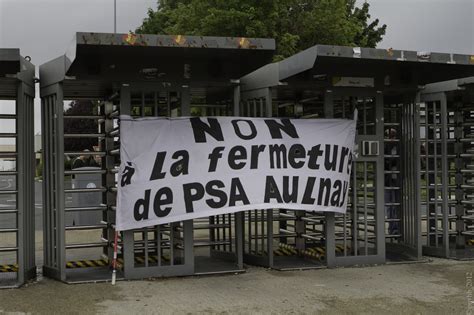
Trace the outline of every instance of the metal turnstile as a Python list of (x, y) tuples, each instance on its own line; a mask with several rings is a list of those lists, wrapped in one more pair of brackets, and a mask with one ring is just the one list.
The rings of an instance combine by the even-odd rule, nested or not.
[[(104, 200), (108, 190), (104, 180), (109, 175), (106, 168), (107, 156), (104, 145), (106, 135), (103, 128), (106, 117), (106, 106), (104, 102), (89, 99), (80, 101), (80, 112), (71, 112), (66, 110), (77, 101), (63, 101), (58, 89), (51, 94), (43, 90), (42, 105), (42, 125), (44, 164), (44, 182), (45, 188), (43, 192), (44, 208), (44, 261), (43, 272), (45, 276), (56, 278), (66, 282), (100, 281), (109, 278), (109, 259), (112, 254), (112, 239), (109, 232), (112, 222), (109, 216), (109, 208)], [(77, 184), (77, 179), (81, 176), (92, 176), (97, 179), (80, 188)]]
[[(44, 184), (45, 222), (44, 231), (45, 275), (66, 282), (80, 282), (109, 280), (114, 241), (118, 168), (120, 164), (120, 113), (136, 117), (167, 117), (213, 115), (231, 115), (239, 101), (238, 78), (270, 61), (275, 49), (275, 40), (263, 39), (130, 34), (77, 33), (69, 53), (40, 66), (45, 176)], [(242, 221), (237, 214), (162, 225), (119, 233), (118, 249), (119, 278), (131, 279), (242, 271)], [(89, 168), (68, 168), (68, 159), (75, 160), (79, 157), (92, 158), (99, 164)], [(89, 102), (87, 113), (72, 114), (64, 101)], [(79, 186), (87, 178), (94, 178), (94, 182)], [(78, 142), (78, 147), (66, 148), (71, 141)], [(88, 220), (75, 220), (82, 215), (86, 215)], [(77, 132), (71, 131), (73, 126), (80, 126)], [(83, 195), (87, 203), (79, 204)]]
[[(241, 221), (235, 219), (240, 214), (228, 214), (168, 224), (137, 230), (123, 232), (123, 244), (124, 274), (127, 279), (153, 277), (219, 273), (243, 271), (241, 245)], [(202, 95), (203, 91), (198, 89), (181, 88), (167, 89), (146, 88), (139, 84), (131, 85), (122, 88), (120, 95), (120, 111), (123, 115), (127, 113), (134, 117), (177, 117), (183, 115), (204, 116), (226, 116), (232, 113), (231, 101), (224, 101), (220, 104), (207, 104)], [(118, 140), (119, 130), (119, 122), (112, 135)], [(115, 142), (115, 150), (119, 149), (119, 140)], [(110, 167), (119, 167), (118, 163)], [(233, 92), (229, 89), (231, 97)], [(118, 150), (113, 152), (118, 155)], [(115, 181), (112, 187), (116, 187)]]
[[(455, 186), (451, 179), (455, 176), (455, 171), (452, 167), (455, 158), (454, 151), (455, 140), (453, 131), (453, 116), (447, 112), (446, 102), (436, 101), (427, 101), (420, 107), (420, 131), (422, 146), (421, 162), (422, 168), (421, 175), (422, 221), (424, 253), (428, 255), (440, 255), (445, 257), (449, 256), (450, 243), (457, 233), (454, 227), (456, 219), (455, 208), (457, 202), (455, 198)], [(449, 120), (451, 127), (447, 126)], [(447, 128), (451, 129), (450, 133)]]
[[(376, 184), (383, 180), (383, 156), (377, 153), (372, 156), (359, 154), (352, 167), (352, 181), (349, 190), (349, 198), (347, 214), (320, 213), (280, 209), (247, 211), (245, 215), (244, 248), (244, 258), (245, 262), (281, 270), (329, 267), (383, 262), (384, 256), (382, 221), (383, 217), (383, 206), (375, 201), (383, 202), (383, 187)], [(354, 108), (358, 108), (359, 114), (357, 143), (361, 144), (365, 141), (381, 143), (383, 130), (383, 126), (376, 123), (382, 114), (381, 102), (382, 98), (373, 92), (369, 92), (323, 91), (313, 90), (303, 94), (297, 99), (285, 96), (285, 92), (272, 94), (269, 89), (244, 93), (241, 110), (242, 116), (262, 117), (268, 116), (293, 117), (302, 119), (309, 118), (333, 118), (353, 119)]]
[(413, 92), (413, 99), (408, 99), (406, 95), (397, 97), (385, 97), (384, 104), (384, 178), (385, 216), (385, 224), (386, 256), (387, 262), (421, 261), (421, 222), (419, 177), (415, 175), (420, 173), (420, 161), (418, 157), (420, 153), (419, 126), (419, 107)]
[(27, 60), (20, 56), (18, 49), (0, 49), (0, 288), (17, 287), (36, 277), (35, 244), (35, 203), (34, 184), (35, 164), (34, 147), (34, 98), (35, 94), (34, 83), (34, 66)]
[[(113, 254), (114, 229), (118, 172), (120, 164), (120, 113), (129, 113), (132, 117), (177, 116), (190, 109), (182, 106), (190, 94), (190, 89), (158, 90), (128, 84), (106, 101), (82, 101), (89, 105), (84, 113), (72, 115), (62, 111), (69, 102), (57, 102), (56, 96), (43, 97), (43, 132), (45, 147), (45, 184), (54, 187), (64, 187), (63, 195), (50, 195), (54, 189), (45, 191), (45, 250), (44, 274), (70, 283), (106, 280), (110, 278), (110, 264)], [(120, 233), (118, 260), (120, 269), (119, 278), (134, 279), (167, 276), (177, 276), (242, 271), (241, 236), (240, 221), (232, 214), (174, 223)], [(64, 159), (57, 162), (63, 165), (69, 158), (71, 167), (63, 170), (62, 182), (55, 176), (51, 163), (55, 163), (56, 150), (64, 150)], [(101, 184), (75, 188), (73, 177), (81, 175), (101, 175)], [(230, 104), (205, 106), (201, 105), (192, 107), (199, 114), (204, 109), (208, 115), (229, 113)], [(78, 145), (67, 140), (93, 139), (97, 151), (87, 151), (91, 141), (76, 151), (65, 150), (64, 146)], [(85, 197), (101, 192), (102, 198), (95, 204), (82, 205), (73, 202), (82, 198), (72, 198), (78, 194)], [(88, 129), (83, 127), (76, 133), (66, 133), (63, 125), (74, 121), (78, 125), (86, 125), (91, 120), (94, 127)], [(74, 168), (75, 158), (101, 160), (96, 167)], [(88, 224), (78, 224), (77, 214), (98, 219)], [(62, 130), (61, 149), (57, 144), (59, 133), (55, 130)], [(60, 201), (64, 207), (64, 212), (56, 210)], [(65, 230), (58, 229), (62, 224)], [(98, 218), (95, 213), (101, 214)]]
[(344, 215), (334, 214), (335, 259), (330, 265), (341, 266), (364, 264), (383, 263), (385, 254), (384, 250), (383, 227), (384, 214), (383, 173), (383, 154), (382, 150), (383, 130), (383, 98), (381, 94), (374, 91), (339, 91), (335, 89), (326, 104), (330, 104), (332, 98), (332, 117), (339, 118), (353, 119), (354, 108), (358, 110), (357, 124), (356, 149), (352, 170), (347, 213)]
[[(324, 214), (282, 209), (275, 209), (263, 210), (258, 209), (244, 212), (244, 262), (282, 270), (297, 269), (319, 268), (324, 267), (326, 256)], [(254, 93), (244, 93), (239, 112), (242, 117), (250, 117), (294, 116), (302, 108), (291, 101), (273, 100), (270, 90), (264, 90)], [(308, 103), (307, 109), (315, 110), (312, 103)], [(315, 111), (311, 117), (319, 115)]]
[[(443, 126), (443, 119), (456, 120), (455, 109), (442, 111), (441, 105), (423, 104), (420, 98), (424, 85), (442, 78), (451, 78), (473, 71), (469, 56), (433, 53), (423, 58), (415, 52), (316, 45), (282, 61), (265, 66), (241, 79), (244, 104), (241, 113), (247, 116), (272, 116), (306, 118), (351, 118), (355, 107), (359, 111), (356, 155), (354, 161), (347, 214), (343, 215), (298, 213), (282, 210), (248, 213), (246, 217), (245, 261), (279, 269), (321, 266), (337, 266), (422, 261), (422, 247), (438, 246), (444, 242), (441, 238), (457, 238), (458, 245), (468, 246), (472, 225), (472, 214), (463, 209), (469, 209), (469, 159), (471, 140), (466, 138), (470, 131), (465, 128), (449, 129), (448, 122)], [(305, 250), (315, 248), (313, 258), (306, 259)], [(470, 117), (465, 109), (459, 117)], [(459, 239), (455, 234), (464, 236), (466, 242)], [(454, 149), (461, 151), (457, 158)], [(314, 227), (308, 226), (308, 222), (315, 223)]]
[(457, 252), (457, 258), (474, 258), (474, 102), (468, 103), (457, 103), (454, 111), (456, 127), (454, 131), (457, 142), (455, 147), (456, 157), (455, 165), (456, 173), (454, 180), (456, 187), (455, 197), (458, 202), (456, 206), (456, 230), (458, 234), (456, 241), (456, 247), (464, 252)]
[(468, 85), (464, 88), (460, 88), (462, 80), (457, 80), (444, 83), (434, 84), (428, 87), (426, 93), (422, 95), (420, 130), (422, 141), (422, 171), (421, 175), (423, 204), (422, 226), (423, 230), (423, 252), (427, 255), (459, 259), (474, 259), (474, 169), (473, 165), (474, 155), (474, 112), (472, 87)]

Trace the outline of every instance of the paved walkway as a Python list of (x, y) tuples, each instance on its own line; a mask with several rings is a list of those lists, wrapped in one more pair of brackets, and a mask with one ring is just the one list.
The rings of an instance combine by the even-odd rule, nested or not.
[[(474, 272), (474, 262), (462, 262), (436, 259), (429, 263), (392, 265), (358, 268), (326, 269), (303, 271), (282, 272), (267, 270), (262, 268), (250, 267), (245, 274), (234, 275), (161, 279), (150, 281), (141, 281), (119, 282), (115, 287), (105, 283), (97, 284), (68, 285), (45, 279), (17, 290), (0, 290), (0, 312), (64, 313), (151, 314), (155, 313), (164, 314), (226, 314), (230, 313), (245, 314), (354, 314), (358, 313), (381, 314), (469, 314), (468, 302), (473, 300), (472, 281), (468, 276)], [(471, 313), (474, 314), (474, 301)]]

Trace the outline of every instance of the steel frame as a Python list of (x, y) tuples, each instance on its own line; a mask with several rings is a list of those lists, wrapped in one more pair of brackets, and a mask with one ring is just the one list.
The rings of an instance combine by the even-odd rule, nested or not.
[[(282, 210), (268, 211), (266, 216), (262, 216), (254, 231), (260, 230), (266, 241), (259, 246), (267, 246), (263, 254), (251, 249), (252, 234), (247, 233), (245, 243), (248, 248), (244, 255), (245, 262), (277, 269), (314, 268), (325, 266), (331, 267), (392, 262), (421, 261), (422, 252), (421, 227), (421, 203), (419, 171), (420, 142), (418, 129), (419, 103), (419, 88), (426, 83), (435, 82), (441, 77), (454, 78), (473, 71), (469, 56), (431, 53), (426, 60), (417, 52), (317, 45), (280, 62), (268, 65), (242, 78), (242, 99), (246, 102), (243, 108), (243, 116), (259, 116), (276, 114), (279, 109), (294, 106), (293, 110), (284, 114), (303, 118), (334, 117), (350, 117), (352, 106), (348, 113), (335, 115), (336, 107), (345, 102), (359, 102), (359, 121), (357, 143), (360, 149), (365, 141), (374, 141), (384, 148), (375, 156), (362, 156), (360, 152), (353, 168), (352, 201), (358, 201), (349, 205), (347, 216), (338, 216), (328, 213), (318, 217), (320, 225), (318, 243), (323, 247), (324, 259), (308, 262), (305, 252), (314, 245), (304, 239), (306, 224), (295, 215)], [(401, 160), (396, 171), (384, 170), (384, 151), (393, 141), (384, 138), (384, 128), (389, 128), (390, 124), (384, 125), (384, 109), (392, 105), (397, 107), (397, 123), (399, 150), (394, 156), (387, 155), (385, 162), (391, 159)], [(290, 249), (294, 249), (291, 259), (279, 264), (273, 252), (279, 247), (272, 240), (283, 237), (278, 232), (284, 232), (283, 239), (296, 238)], [(373, 134), (361, 133), (369, 127), (367, 117), (360, 107), (360, 101), (369, 98), (375, 102)], [(384, 188), (381, 183), (396, 173), (401, 183)], [(374, 171), (372, 182), (375, 178), (374, 195), (370, 195), (367, 183), (370, 166)], [(336, 84), (343, 76), (357, 82), (351, 87), (340, 87)], [(312, 102), (319, 102), (319, 109), (300, 114), (301, 108)], [(397, 218), (386, 217), (385, 208), (397, 205)], [(388, 191), (397, 191), (396, 200), (383, 201)], [(387, 230), (395, 222), (399, 224), (399, 230), (396, 236)], [(274, 222), (278, 222), (279, 229), (274, 233)], [(296, 228), (290, 231), (284, 226), (292, 225)], [(356, 183), (361, 180), (366, 183), (358, 187)], [(358, 249), (361, 239), (365, 246)], [(348, 239), (352, 244), (351, 248), (347, 248)], [(263, 111), (262, 104), (266, 104), (267, 111)], [(369, 198), (373, 198), (374, 205), (370, 205)], [(371, 206), (375, 207), (373, 212), (368, 211)], [(349, 235), (345, 230), (351, 225)]]
[[(65, 254), (66, 239), (65, 235), (64, 136), (63, 100), (82, 98), (101, 100), (101, 131), (96, 136), (104, 146), (103, 165), (103, 219), (104, 255), (109, 258), (114, 225), (116, 168), (119, 158), (118, 114), (134, 114), (132, 94), (140, 91), (179, 92), (180, 106), (173, 114), (168, 110), (167, 115), (190, 115), (194, 90), (198, 95), (203, 90), (212, 94), (200, 114), (223, 114), (213, 108), (226, 101), (228, 107), (223, 113), (244, 116), (275, 116), (289, 98), (295, 108), (291, 116), (299, 116), (297, 108), (301, 103), (322, 102), (316, 112), (309, 113), (307, 117), (348, 117), (355, 106), (360, 110), (357, 142), (360, 148), (366, 141), (384, 145), (384, 105), (393, 104), (399, 105), (401, 153), (406, 160), (398, 166), (403, 183), (398, 188), (400, 235), (386, 237), (385, 231), (392, 218), (385, 218), (384, 188), (380, 184), (385, 180), (383, 150), (374, 155), (359, 156), (354, 165), (351, 210), (345, 217), (332, 214), (312, 214), (277, 209), (248, 211), (227, 217), (187, 222), (183, 222), (164, 227), (123, 233), (120, 245), (124, 268), (124, 277), (128, 279), (220, 272), (219, 268), (201, 271), (196, 268), (196, 230), (209, 229), (208, 244), (210, 257), (232, 258), (235, 263), (229, 270), (241, 270), (244, 262), (280, 269), (331, 267), (382, 263), (386, 261), (386, 250), (402, 253), (401, 261), (420, 259), (421, 255), (421, 182), (418, 176), (420, 150), (417, 117), (420, 113), (418, 95), (419, 87), (428, 83), (470, 75), (473, 71), (471, 56), (452, 54), (420, 54), (416, 52), (317, 45), (278, 63), (269, 64), (238, 80), (243, 75), (268, 62), (275, 47), (274, 41), (261, 39), (115, 34), (78, 33), (73, 47), (67, 54), (41, 66), (41, 91), (44, 128), (45, 164), (44, 198), (45, 202), (45, 275), (68, 282)], [(78, 274), (74, 281), (98, 280), (87, 269), (84, 274)], [(161, 249), (169, 247), (169, 265), (161, 262)], [(290, 260), (276, 258), (275, 249), (290, 252)], [(159, 262), (149, 264), (148, 257), (156, 252)], [(342, 77), (350, 79), (343, 81), (344, 88), (336, 83)], [(336, 111), (336, 106), (343, 107), (341, 116)], [(137, 264), (137, 252), (144, 255)], [(145, 115), (144, 100), (140, 115)], [(447, 152), (447, 145), (442, 145), (443, 154)], [(447, 194), (447, 187), (443, 187), (443, 193)], [(366, 121), (370, 113), (372, 121)], [(220, 243), (221, 235), (226, 241)]]
[[(40, 67), (43, 127), (43, 141), (45, 149), (45, 179), (44, 183), (45, 205), (45, 275), (66, 282), (78, 282), (107, 280), (111, 277), (109, 268), (86, 268), (79, 270), (67, 270), (66, 251), (68, 247), (66, 232), (69, 228), (64, 219), (68, 208), (64, 194), (74, 191), (66, 189), (64, 179), (64, 137), (64, 124), (67, 117), (63, 115), (63, 100), (88, 99), (100, 101), (100, 113), (94, 117), (78, 117), (82, 119), (96, 119), (100, 128), (97, 134), (68, 135), (78, 137), (94, 137), (99, 139), (102, 159), (102, 187), (95, 189), (103, 194), (103, 203), (94, 208), (103, 213), (103, 221), (95, 227), (102, 230), (102, 238), (96, 246), (103, 249), (102, 257), (111, 260), (116, 206), (116, 178), (120, 161), (119, 151), (120, 143), (119, 114), (127, 114), (133, 116), (191, 116), (191, 110), (198, 106), (198, 111), (207, 115), (227, 115), (237, 108), (240, 101), (238, 78), (270, 61), (275, 47), (274, 40), (263, 39), (120, 34), (77, 33), (74, 45), (67, 54)], [(236, 214), (170, 224), (132, 231), (122, 232), (119, 242), (119, 260), (123, 267), (123, 271), (118, 278), (132, 279), (243, 271), (242, 244), (242, 214)], [(206, 103), (194, 106), (195, 100), (204, 98)], [(207, 239), (201, 239), (203, 231)], [(81, 188), (80, 193), (89, 191)], [(78, 229), (93, 228), (85, 226)]]
[[(15, 148), (13, 152), (0, 152), (0, 158), (13, 159), (16, 166), (14, 170), (1, 171), (0, 176), (15, 177), (10, 179), (15, 184), (10, 188), (2, 189), (1, 194), (5, 196), (13, 196), (13, 205), (0, 208), (0, 221), (3, 225), (0, 229), (0, 270), (0, 288), (17, 287), (36, 277), (35, 246), (35, 231), (34, 180), (35, 168), (34, 143), (34, 66), (27, 60), (21, 57), (18, 49), (0, 49), (0, 100), (10, 100), (15, 102), (14, 114), (1, 114), (0, 119), (14, 121), (16, 131), (1, 134), (1, 138), (15, 141)], [(8, 257), (2, 256), (9, 253), (14, 253), (14, 261), (5, 261)], [(8, 220), (8, 216), (14, 216), (13, 220)], [(14, 226), (5, 226), (10, 223), (14, 223)], [(13, 242), (7, 240), (12, 237)]]
[(423, 219), (424, 231), (423, 252), (427, 255), (457, 259), (474, 259), (474, 221), (472, 205), (472, 177), (471, 162), (473, 157), (471, 136), (473, 123), (474, 82), (472, 78), (461, 79), (437, 83), (427, 86), (421, 97), (423, 102), (424, 116), (424, 122), (421, 126), (425, 135), (424, 139), (427, 147), (431, 144), (431, 151), (426, 149), (425, 158), (425, 174), (434, 174), (425, 178), (427, 195), (426, 199), (429, 206)]

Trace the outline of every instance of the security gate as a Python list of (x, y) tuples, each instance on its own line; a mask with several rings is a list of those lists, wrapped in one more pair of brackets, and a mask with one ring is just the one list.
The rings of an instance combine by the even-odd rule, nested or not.
[[(358, 110), (357, 124), (356, 149), (352, 170), (352, 181), (349, 190), (349, 201), (346, 215), (334, 214), (334, 230), (335, 256), (334, 261), (327, 262), (329, 266), (339, 266), (360, 264), (383, 263), (385, 255), (383, 232), (384, 211), (383, 206), (384, 202), (383, 189), (383, 155), (381, 151), (383, 132), (383, 99), (382, 94), (368, 91), (353, 91), (335, 90), (329, 98), (328, 103), (332, 100), (332, 107), (327, 110), (332, 112), (332, 117), (337, 118), (353, 119), (354, 109)], [(332, 225), (332, 217), (327, 224)]]
[[(192, 275), (194, 266), (192, 244), (192, 221), (167, 224), (138, 230), (122, 232), (123, 244), (124, 274), (127, 279), (138, 278), (183, 275)], [(178, 116), (182, 109), (181, 105), (183, 101), (183, 90), (165, 89), (160, 91), (149, 88), (141, 88), (127, 84), (122, 86), (120, 93), (120, 103), (117, 109), (121, 114), (134, 117), (157, 116), (167, 117)], [(119, 153), (120, 143), (119, 131), (120, 121), (117, 121), (115, 132), (116, 132), (113, 151), (108, 151), (117, 155), (116, 164), (112, 167), (120, 167)], [(116, 183), (115, 178), (111, 186), (116, 189)], [(115, 202), (115, 195), (112, 202)]]
[[(168, 224), (137, 230), (123, 232), (123, 244), (124, 274), (127, 279), (150, 277), (200, 274), (228, 272), (237, 272), (243, 270), (241, 254), (241, 221), (234, 219), (240, 215), (228, 214)], [(180, 87), (158, 89), (152, 85), (136, 84), (130, 84), (122, 87), (120, 94), (120, 112), (135, 117), (177, 117), (183, 114), (188, 115), (226, 116), (232, 113), (233, 106), (231, 101), (224, 101), (220, 104), (210, 105), (206, 103), (205, 91)], [(115, 139), (114, 154), (118, 154), (119, 143), (119, 121), (110, 135)], [(117, 187), (114, 178), (111, 187)], [(112, 167), (118, 167), (117, 163)]]
[[(448, 258), (451, 239), (456, 237), (456, 232), (453, 228), (456, 220), (455, 213), (455, 206), (457, 202), (454, 196), (453, 185), (450, 185), (450, 177), (455, 174), (449, 168), (455, 156), (452, 154), (448, 157), (448, 142), (452, 149), (454, 144), (453, 133), (448, 133), (448, 115), (446, 101), (428, 101), (425, 97), (425, 102), (420, 109), (421, 118), (420, 122), (421, 130), (421, 138), (424, 145), (422, 149), (422, 179), (423, 213), (422, 220), (424, 243), (424, 252), (429, 255), (440, 255)], [(450, 151), (454, 154), (454, 150)]]
[[(238, 78), (270, 61), (275, 47), (275, 40), (261, 39), (128, 34), (77, 33), (70, 53), (53, 60), (40, 67), (43, 118), (45, 218), (45, 275), (67, 282), (108, 280), (111, 276), (110, 267), (114, 243), (117, 183), (120, 160), (120, 113), (136, 117), (167, 117), (211, 115), (230, 115), (238, 101)], [(242, 252), (242, 222), (236, 214), (168, 224), (120, 233), (118, 248), (119, 278), (134, 279), (138, 278), (242, 271), (243, 267)], [(87, 107), (86, 112), (74, 113), (67, 109), (71, 101)], [(84, 161), (95, 161), (94, 165), (84, 165)]]
[[(44, 183), (50, 188), (45, 190), (45, 248), (44, 275), (68, 282), (77, 282), (107, 280), (110, 276), (109, 265), (112, 259), (118, 171), (120, 164), (120, 114), (128, 114), (133, 117), (176, 116), (191, 110), (182, 103), (189, 102), (190, 90), (181, 88), (158, 90), (145, 84), (127, 84), (105, 101), (99, 101), (83, 99), (76, 101), (86, 105), (86, 111), (79, 114), (69, 114), (65, 109), (71, 101), (63, 102), (55, 94), (44, 96), (42, 108), (44, 147)], [(128, 279), (228, 272), (237, 272), (243, 270), (241, 254), (241, 221), (234, 219), (239, 214), (217, 216), (208, 218), (162, 225), (138, 230), (122, 232), (119, 241), (119, 264), (124, 270), (118, 275)], [(214, 113), (227, 114), (232, 107), (227, 103), (222, 105), (198, 105), (191, 108), (198, 114), (204, 110), (208, 115)], [(93, 151), (87, 145), (74, 150), (64, 149), (68, 139), (92, 139), (97, 146)], [(99, 160), (95, 167), (74, 167), (76, 161), (83, 158), (93, 161)], [(96, 175), (96, 179), (83, 188), (75, 185), (81, 177)], [(65, 132), (65, 124), (75, 124), (80, 124), (79, 132)], [(94, 202), (84, 205), (84, 200), (93, 198)], [(87, 121), (92, 122), (93, 127), (84, 127)], [(74, 195), (80, 195), (79, 202), (75, 202)], [(41, 91), (46, 94), (54, 87)], [(63, 188), (63, 194), (55, 193)]]
[(383, 114), (382, 106), (382, 97), (373, 92), (360, 92), (343, 90), (312, 92), (296, 100), (289, 98), (278, 97), (276, 93), (271, 97), (269, 88), (243, 93), (244, 101), (240, 109), (244, 116), (256, 117), (277, 115), (281, 117), (310, 118), (332, 118), (353, 119), (354, 108), (359, 109), (358, 132), (356, 142), (359, 146), (359, 155), (352, 168), (352, 181), (349, 190), (349, 198), (347, 214), (321, 213), (280, 209), (247, 211), (245, 216), (244, 247), (244, 258), (247, 263), (262, 265), (281, 270), (314, 268), (372, 263), (380, 263), (384, 261), (383, 217), (383, 187), (376, 183), (383, 181), (383, 154), (377, 151), (360, 152), (361, 148), (364, 144), (378, 148), (383, 138), (383, 125), (376, 123)]
[[(168, 224), (132, 231), (123, 232), (124, 258), (124, 274), (127, 279), (150, 277), (170, 276), (230, 272), (237, 272), (243, 270), (241, 254), (241, 221), (234, 219), (240, 215), (228, 214)], [(205, 116), (225, 116), (232, 113), (232, 100), (224, 101), (220, 104), (206, 104), (205, 91), (198, 89), (193, 89), (178, 87), (167, 89), (139, 84), (130, 84), (122, 87), (120, 94), (120, 112), (135, 117), (175, 117), (183, 115)], [(115, 139), (119, 139), (118, 131), (119, 122), (112, 135)], [(119, 146), (119, 141), (116, 141), (115, 151)], [(117, 187), (115, 181), (112, 187)]]
[(454, 110), (454, 122), (456, 126), (454, 131), (454, 135), (456, 139), (455, 151), (456, 155), (455, 166), (456, 173), (454, 183), (456, 186), (455, 197), (458, 202), (456, 205), (456, 230), (458, 234), (456, 241), (456, 247), (465, 250), (457, 255), (458, 258), (474, 258), (474, 102), (464, 104), (456, 103)]
[[(304, 211), (280, 209), (258, 209), (244, 212), (244, 244), (243, 249), (245, 263), (259, 265), (282, 270), (293, 269), (320, 268), (325, 260), (324, 236), (325, 232), (322, 223), (323, 215), (316, 213), (308, 213)], [(266, 117), (279, 116), (281, 108), (289, 107), (293, 108), (294, 104), (290, 102), (281, 106), (274, 104), (269, 89), (265, 89), (252, 93), (244, 93), (238, 114), (243, 117)]]
[(457, 87), (457, 81), (445, 84), (433, 85), (422, 97), (424, 102), (421, 106), (420, 132), (422, 139), (422, 175), (421, 179), (424, 210), (422, 219), (424, 254), (448, 258), (465, 259), (472, 259), (474, 255), (474, 243), (473, 176), (474, 172), (472, 162), (474, 156), (473, 145), (474, 108), (472, 102), (472, 95), (469, 88), (464, 91), (453, 87)]
[[(109, 276), (108, 259), (111, 255), (112, 241), (107, 232), (111, 223), (108, 217), (108, 208), (103, 198), (107, 191), (103, 178), (108, 175), (104, 166), (107, 161), (106, 153), (103, 149), (102, 142), (106, 137), (100, 126), (105, 122), (105, 104), (91, 99), (64, 101), (58, 85), (42, 90), (42, 123), (44, 174), (43, 178), (44, 186), (43, 196), (44, 208), (44, 262), (43, 271), (44, 275), (68, 282), (76, 282), (102, 280)], [(78, 113), (70, 112), (66, 109), (75, 103), (82, 110)]]
[(384, 117), (384, 158), (385, 212), (386, 218), (385, 222), (386, 256), (388, 262), (400, 262), (421, 259), (421, 209), (419, 178), (416, 174), (420, 174), (419, 106), (415, 96), (409, 98), (410, 92), (403, 96), (385, 98)]
[[(455, 223), (466, 222), (464, 230), (455, 232), (468, 236), (472, 227), (471, 213), (454, 216), (454, 210), (440, 222), (441, 215), (433, 209), (442, 205), (439, 197), (435, 198), (434, 187), (448, 196), (449, 185), (440, 184), (440, 174), (433, 176), (441, 168), (440, 161), (434, 171), (430, 166), (425, 180), (417, 176), (425, 166), (420, 158), (423, 153), (423, 135), (419, 133), (423, 120), (423, 108), (418, 108), (420, 88), (426, 84), (472, 72), (472, 60), (471, 56), (448, 54), (425, 54), (409, 51), (317, 45), (284, 60), (265, 66), (241, 79), (244, 100), (243, 115), (261, 115), (276, 114), (287, 117), (312, 118), (325, 117), (350, 118), (355, 107), (359, 108), (357, 144), (357, 158), (353, 164), (348, 212), (344, 215), (327, 214), (323, 215), (311, 214), (298, 215), (292, 211), (277, 210), (273, 212), (249, 214), (246, 219), (256, 223), (252, 230), (246, 234), (246, 261), (280, 269), (277, 256), (289, 256), (299, 258), (282, 266), (295, 268), (308, 267), (307, 256), (319, 257), (319, 265), (331, 266), (391, 262), (420, 261), (422, 252), (422, 233), (436, 241), (432, 234), (440, 234), (442, 224), (446, 225), (444, 229), (448, 234), (448, 219)], [(429, 141), (431, 153), (435, 147), (437, 159), (442, 155), (440, 138), (435, 137)], [(304, 222), (316, 223), (314, 231), (315, 235), (305, 233), (306, 226)], [(265, 104), (274, 103), (268, 112), (262, 111), (261, 98)], [(446, 209), (454, 200), (453, 194), (453, 200), (443, 199)], [(434, 158), (430, 152), (428, 165), (433, 165)], [(429, 193), (423, 192), (423, 186), (428, 182)], [(464, 181), (460, 188), (470, 190)], [(464, 140), (465, 148), (470, 145), (470, 140)], [(423, 213), (428, 205), (431, 209), (427, 214)], [(429, 232), (424, 222), (429, 222)], [(463, 152), (466, 159), (469, 152)], [(263, 240), (258, 244), (253, 240)], [(463, 174), (468, 174), (465, 167)]]
[(0, 288), (19, 286), (36, 276), (35, 253), (35, 238), (34, 175), (35, 171), (34, 142), (34, 66), (20, 56), (18, 49), (0, 49), (0, 122), (0, 262)]

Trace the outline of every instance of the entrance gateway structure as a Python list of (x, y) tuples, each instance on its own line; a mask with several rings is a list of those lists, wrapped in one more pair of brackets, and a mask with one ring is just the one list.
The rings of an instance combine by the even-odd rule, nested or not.
[(424, 103), (421, 109), (422, 116), (420, 121), (422, 149), (421, 190), (424, 194), (424, 202), (427, 206), (422, 208), (424, 216), (423, 226), (429, 237), (425, 238), (423, 244), (423, 252), (427, 255), (460, 259), (474, 259), (474, 87), (474, 77), (461, 79), (427, 85), (422, 93), (421, 98)]
[[(279, 269), (330, 267), (421, 260), (422, 246), (436, 235), (440, 235), (442, 228), (441, 201), (434, 197), (433, 189), (446, 195), (449, 189), (457, 189), (456, 200), (444, 197), (444, 203), (457, 203), (456, 217), (452, 206), (450, 220), (464, 226), (459, 232), (464, 238), (472, 233), (472, 213), (461, 210), (461, 206), (470, 208), (470, 202), (460, 200), (462, 194), (460, 188), (471, 190), (470, 178), (454, 187), (454, 176), (449, 183), (446, 175), (440, 178), (442, 169), (447, 170), (447, 166), (436, 168), (440, 161), (449, 157), (450, 151), (437, 145), (441, 121), (445, 116), (442, 111), (425, 113), (425, 105), (420, 104), (420, 92), (425, 84), (470, 75), (474, 72), (474, 57), (463, 55), (317, 45), (280, 62), (267, 65), (241, 79), (242, 99), (239, 116), (314, 118), (353, 118), (354, 109), (358, 109), (358, 123), (356, 140), (357, 156), (353, 170), (348, 209), (346, 215), (313, 213), (278, 209), (247, 212), (244, 239), (244, 262)], [(427, 140), (423, 155), (429, 162), (424, 164), (420, 157), (423, 140), (419, 136), (426, 124), (439, 129), (436, 137)], [(428, 175), (435, 171), (434, 183), (427, 183), (424, 165), (431, 165), (434, 170), (428, 169)], [(472, 141), (464, 139), (465, 150)], [(436, 213), (425, 210), (436, 206)], [(469, 158), (464, 151), (460, 156)], [(423, 134), (433, 136), (432, 131)], [(455, 180), (462, 181), (458, 174)], [(457, 126), (461, 129), (463, 125), (459, 122)], [(459, 159), (456, 167), (461, 168)], [(437, 218), (435, 225), (433, 215)]]
[[(109, 263), (112, 256), (114, 233), (117, 171), (120, 163), (119, 115), (172, 117), (196, 115), (211, 116), (233, 115), (240, 99), (239, 78), (271, 61), (275, 47), (274, 40), (266, 39), (117, 34), (77, 33), (74, 44), (66, 54), (40, 67), (44, 150), (45, 250), (44, 275), (68, 282), (92, 281), (110, 279)], [(121, 233), (119, 261), (123, 268), (122, 277), (129, 279), (243, 271), (243, 225), (242, 214), (228, 214), (169, 224)], [(92, 174), (98, 179), (82, 187), (73, 184)], [(65, 111), (71, 101), (78, 103), (78, 107), (86, 108), (86, 112)], [(77, 216), (95, 217), (96, 221), (76, 220)], [(99, 200), (90, 197), (97, 193), (101, 194)], [(79, 156), (82, 162), (75, 163)], [(77, 169), (74, 165), (85, 165)], [(76, 194), (83, 197), (73, 198)], [(96, 200), (94, 205), (89, 200)]]
[[(68, 282), (108, 280), (114, 233), (117, 171), (120, 162), (119, 115), (144, 116), (236, 116), (259, 117), (280, 116), (300, 118), (351, 118), (355, 108), (359, 109), (357, 142), (359, 154), (354, 169), (349, 208), (346, 215), (323, 214), (284, 210), (255, 210), (163, 225), (121, 233), (119, 259), (124, 271), (120, 276), (126, 279), (242, 271), (244, 262), (282, 269), (344, 266), (420, 259), (423, 237), (421, 208), (423, 204), (418, 174), (420, 170), (419, 91), (423, 84), (473, 75), (474, 70), (470, 56), (443, 54), (421, 54), (417, 52), (328, 46), (316, 46), (278, 63), (269, 64), (275, 48), (274, 40), (261, 39), (120, 34), (77, 33), (75, 43), (66, 54), (40, 67), (44, 154), (45, 252), (44, 275)], [(79, 187), (74, 184), (86, 176), (97, 176), (98, 181)], [(101, 194), (95, 205), (72, 196), (80, 195), (89, 200), (90, 194)], [(86, 109), (81, 112), (67, 111), (71, 100)], [(71, 167), (79, 157), (89, 166), (80, 168)], [(98, 213), (97, 222), (75, 219), (81, 216), (89, 218)]]
[(35, 94), (34, 85), (34, 66), (26, 59), (20, 56), (19, 49), (0, 49), (0, 288), (7, 287), (17, 287), (36, 276), (35, 253), (35, 231), (34, 180), (35, 165), (34, 148), (34, 98)]

